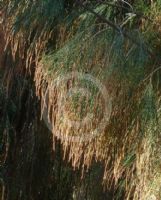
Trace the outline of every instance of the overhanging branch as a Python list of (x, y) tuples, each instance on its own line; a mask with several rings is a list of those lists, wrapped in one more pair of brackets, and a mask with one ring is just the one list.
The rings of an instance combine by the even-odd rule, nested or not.
[[(79, 5), (81, 7), (94, 15), (103, 22), (107, 24), (117, 32), (121, 34), (125, 37), (132, 41), (134, 44), (140, 47), (140, 43), (132, 37), (131, 37), (129, 33), (120, 27), (120, 26), (105, 18), (101, 15), (96, 12), (92, 9), (82, 3), (81, 1), (77, 0), (77, 5)], [(154, 56), (150, 50), (144, 46), (143, 45), (143, 49), (152, 57), (154, 57)]]

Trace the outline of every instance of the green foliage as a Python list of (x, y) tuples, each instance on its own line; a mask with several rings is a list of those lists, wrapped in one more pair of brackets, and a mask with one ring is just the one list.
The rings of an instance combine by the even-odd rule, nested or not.
[[(29, 0), (25, 1), (19, 0), (3, 0), (2, 3), (6, 17), (4, 26), (8, 32), (6, 32), (7, 44), (11, 49), (13, 57), (17, 59), (15, 63), (18, 63), (15, 68), (19, 69), (19, 61), (25, 59), (25, 66), (35, 70), (35, 79), (38, 96), (43, 99), (44, 91), (57, 77), (63, 76), (74, 71), (89, 74), (98, 79), (103, 83), (112, 96), (112, 112), (110, 120), (103, 135), (86, 144), (75, 144), (71, 141), (62, 141), (63, 147), (74, 167), (90, 167), (93, 157), (97, 160), (105, 162), (104, 183), (109, 186), (113, 179), (115, 188), (120, 199), (123, 193), (125, 199), (146, 199), (150, 192), (157, 193), (159, 183), (159, 178), (156, 178), (156, 174), (161, 178), (159, 169), (160, 161), (159, 157), (160, 149), (160, 106), (158, 103), (160, 100), (160, 88), (154, 79), (160, 63), (159, 54), (161, 37), (160, 36), (160, 25), (161, 7), (159, 0), (154, 3), (148, 3), (145, 1), (136, 1), (129, 6), (126, 2), (122, 3), (111, 1), (112, 5), (107, 3), (99, 3), (95, 1), (87, 1), (85, 8), (62, 0), (33, 1)], [(79, 80), (74, 82), (74, 86), (82, 86), (92, 91), (92, 96), (87, 103), (91, 111), (97, 113), (97, 109), (93, 109), (95, 100), (98, 92), (96, 88), (91, 85), (86, 81)], [(81, 102), (81, 109), (78, 113), (79, 105), (79, 96), (78, 94), (71, 99), (72, 111), (76, 113), (81, 120), (86, 112), (86, 103), (84, 98)], [(8, 108), (9, 118), (13, 120), (17, 109), (17, 104), (10, 101), (10, 105)], [(62, 91), (60, 87), (59, 91), (55, 92), (51, 98), (51, 106), (56, 105), (55, 100)], [(60, 187), (69, 174), (65, 172), (60, 178)], [(150, 183), (154, 178), (155, 187), (151, 189)], [(53, 113), (54, 118), (58, 118), (57, 113)], [(130, 19), (130, 13), (135, 15)], [(41, 74), (37, 74), (37, 71), (41, 71)], [(109, 26), (108, 20), (110, 20), (111, 25)]]

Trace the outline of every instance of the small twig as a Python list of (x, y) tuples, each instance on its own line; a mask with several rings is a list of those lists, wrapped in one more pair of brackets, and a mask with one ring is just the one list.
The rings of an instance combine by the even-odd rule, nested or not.
[(127, 7), (114, 4), (107, 2), (100, 1), (100, 2), (109, 6), (117, 8), (124, 9), (128, 11), (129, 9), (130, 8), (132, 13), (133, 14), (137, 16), (138, 17), (140, 17), (150, 21), (151, 22), (153, 22), (153, 20), (149, 18), (149, 17), (144, 15), (143, 13), (135, 11), (132, 7), (131, 7), (127, 8)]
[(141, 83), (143, 83), (153, 76), (155, 73), (161, 69), (161, 66), (160, 66), (153, 71), (143, 80), (142, 81)]
[(129, 6), (129, 9), (128, 7), (123, 6), (112, 3), (101, 0), (98, 0), (98, 2), (109, 6), (122, 9), (129, 10), (130, 7), (131, 10), (133, 10), (132, 6)]

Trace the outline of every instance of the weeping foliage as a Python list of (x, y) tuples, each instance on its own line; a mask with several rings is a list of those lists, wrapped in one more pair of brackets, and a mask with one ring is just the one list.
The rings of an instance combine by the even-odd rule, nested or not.
[[(131, 6), (127, 3), (122, 4), (111, 1), (112, 6), (107, 3), (87, 2), (89, 9), (67, 2), (54, 0), (42, 1), (21, 1), (8, 1), (4, 0), (2, 4), (4, 8), (4, 29), (6, 32), (6, 48), (10, 45), (13, 57), (18, 63), (19, 59), (26, 59), (26, 66), (17, 66), (20, 67), (26, 67), (34, 77), (36, 89), (36, 94), (39, 98), (41, 102), (41, 112), (43, 118), (44, 110), (47, 110), (47, 118), (50, 123), (54, 138), (60, 139), (64, 150), (64, 158), (68, 158), (74, 168), (81, 168), (83, 173), (85, 169), (89, 169), (94, 161), (103, 163), (104, 171), (103, 183), (105, 187), (114, 187), (117, 193), (115, 198), (119, 198), (124, 194), (125, 199), (143, 200), (153, 197), (160, 198), (160, 184), (161, 180), (160, 169), (160, 134), (161, 130), (160, 123), (161, 115), (160, 100), (160, 60), (157, 52), (160, 50), (160, 29), (158, 29), (160, 18), (160, 6), (159, 1), (148, 5), (145, 3), (134, 2)], [(108, 94), (108, 99), (110, 114), (108, 121), (103, 123), (96, 136), (92, 137), (93, 132), (99, 125), (103, 117), (106, 105), (103, 103), (102, 94), (98, 88), (94, 86), (94, 83), (85, 78), (86, 74), (90, 74), (94, 80), (99, 80), (101, 84), (101, 88), (105, 87)], [(70, 88), (85, 88), (91, 92), (91, 96), (83, 99), (78, 94), (63, 104), (61, 99), (69, 94)], [(63, 109), (65, 109), (71, 121), (81, 121), (86, 113), (92, 113), (93, 117), (90, 123), (82, 124), (73, 127), (67, 120)], [(115, 23), (120, 25), (120, 32), (116, 31), (112, 28), (106, 22), (101, 20), (102, 17)], [(59, 86), (52, 84), (58, 79), (63, 80)], [(133, 13), (136, 8), (136, 14), (131, 19), (129, 13)], [(82, 78), (78, 78), (77, 74), (83, 74)], [(137, 15), (137, 12), (143, 12), (143, 15)], [(86, 133), (89, 138), (84, 140)], [(93, 14), (90, 9), (95, 12)]]

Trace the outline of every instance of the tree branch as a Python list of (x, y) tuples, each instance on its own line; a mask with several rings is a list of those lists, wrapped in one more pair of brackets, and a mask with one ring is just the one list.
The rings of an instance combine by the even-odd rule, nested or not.
[[(117, 32), (121, 34), (125, 37), (132, 41), (135, 45), (140, 46), (140, 43), (129, 35), (129, 33), (128, 33), (124, 30), (118, 25), (105, 18), (101, 15), (100, 15), (97, 13), (92, 9), (83, 4), (81, 1), (77, 0), (77, 4), (81, 7), (88, 11), (94, 15), (103, 22), (107, 24)], [(151, 57), (155, 57), (154, 56), (151, 51), (147, 48), (146, 49), (143, 45), (144, 50), (147, 51), (147, 52)]]

